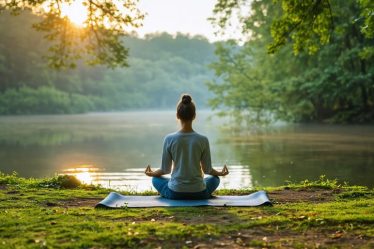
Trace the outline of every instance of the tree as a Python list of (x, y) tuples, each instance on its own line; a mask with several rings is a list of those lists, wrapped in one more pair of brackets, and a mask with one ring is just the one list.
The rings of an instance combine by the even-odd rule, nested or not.
[[(325, 45), (331, 41), (332, 31), (337, 31), (334, 16), (340, 10), (336, 7), (343, 3), (338, 0), (307, 0), (303, 1), (287, 0), (274, 0), (272, 4), (280, 6), (281, 11), (277, 13), (271, 24), (271, 32), (272, 40), (268, 45), (268, 52), (273, 53), (277, 51), (288, 42), (292, 42), (295, 54), (305, 50), (312, 54), (319, 49), (321, 45)], [(228, 26), (233, 15), (239, 13), (241, 25), (243, 33), (251, 33), (254, 25), (260, 25), (250, 23), (251, 17), (250, 4), (260, 5), (258, 0), (251, 1), (245, 0), (218, 0), (214, 9), (214, 17), (211, 19), (213, 23), (223, 29)], [(360, 9), (356, 12), (351, 12), (350, 20), (359, 25), (361, 33), (368, 39), (374, 38), (374, 2), (370, 0), (355, 0), (356, 4)], [(366, 46), (362, 55), (366, 57), (374, 55), (374, 45), (372, 44)], [(263, 11), (263, 15), (269, 15)]]
[[(204, 82), (213, 78), (212, 72), (207, 68), (207, 64), (215, 60), (214, 51), (214, 45), (204, 38), (178, 34), (176, 38), (167, 34), (153, 34), (144, 39), (129, 35), (123, 38), (124, 43), (130, 52), (127, 60), (131, 67), (111, 69), (103, 66), (91, 67), (78, 61), (76, 69), (52, 70), (47, 66), (40, 55), (44, 52), (48, 42), (42, 38), (42, 34), (31, 27), (31, 23), (39, 22), (41, 18), (34, 15), (29, 11), (24, 11), (17, 16), (12, 16), (8, 13), (3, 13), (0, 18), (0, 114), (64, 113), (71, 113), (93, 111), (127, 110), (137, 108), (172, 108), (182, 92), (190, 92), (199, 107), (206, 107), (207, 96), (211, 96)], [(188, 53), (189, 49), (197, 53)]]
[[(76, 66), (76, 61), (83, 59), (89, 64), (104, 64), (110, 67), (127, 66), (127, 62), (128, 50), (122, 45), (122, 37), (129, 31), (134, 28), (139, 27), (144, 16), (136, 7), (137, 0), (132, 0), (120, 1), (88, 0), (82, 0), (78, 1), (68, 0), (0, 0), (0, 12), (10, 12), (15, 15), (20, 13), (25, 10), (30, 10), (34, 13), (42, 17), (41, 21), (34, 24), (34, 28), (45, 33), (45, 38), (50, 41), (50, 46), (46, 57), (50, 66), (54, 68), (71, 68)], [(79, 27), (71, 21), (67, 12), (63, 14), (63, 9), (75, 2), (80, 4), (81, 15), (87, 15)]]
[(279, 118), (293, 121), (365, 122), (374, 120), (374, 61), (366, 51), (373, 43), (373, 38), (362, 32), (362, 23), (353, 18), (362, 14), (362, 6), (356, 0), (331, 2), (334, 24), (334, 31), (330, 35), (329, 42), (323, 46), (318, 45), (311, 56), (311, 50), (302, 49), (295, 55), (295, 43), (287, 42), (277, 47), (276, 53), (267, 54), (266, 46), (274, 43), (273, 25), (284, 13), (283, 6), (274, 3), (270, 0), (253, 1), (250, 6), (251, 15), (242, 20), (245, 24), (245, 30), (251, 37), (241, 46), (234, 43), (220, 45), (216, 50), (219, 60), (211, 65), (219, 79), (209, 84), (210, 89), (216, 94), (211, 103), (214, 108), (225, 107), (227, 114), (232, 114), (239, 119), (253, 120), (254, 115), (265, 117), (270, 113)]

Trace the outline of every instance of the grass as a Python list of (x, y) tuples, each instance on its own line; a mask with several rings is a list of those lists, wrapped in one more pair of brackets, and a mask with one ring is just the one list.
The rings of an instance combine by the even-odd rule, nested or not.
[[(99, 187), (82, 185), (73, 178), (59, 177), (44, 179), (30, 179), (20, 178), (16, 174), (8, 175), (0, 174), (0, 248), (210, 248), (214, 247), (227, 248), (374, 248), (374, 190), (357, 186), (339, 185), (334, 181), (322, 177), (319, 181), (313, 182), (305, 181), (297, 184), (293, 183), (275, 188), (265, 188), (275, 205), (271, 206), (243, 208), (233, 207), (146, 208), (94, 209), (94, 204), (107, 195), (110, 191)], [(255, 190), (249, 189), (240, 190), (221, 190), (216, 194), (247, 194)], [(154, 191), (140, 194), (156, 194)], [(123, 194), (135, 194), (123, 192)]]

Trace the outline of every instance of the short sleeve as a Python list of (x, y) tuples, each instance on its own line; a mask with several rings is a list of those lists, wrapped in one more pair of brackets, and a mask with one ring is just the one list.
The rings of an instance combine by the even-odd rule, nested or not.
[(172, 158), (171, 154), (170, 145), (168, 141), (167, 136), (164, 140), (162, 156), (161, 168), (162, 172), (167, 174), (171, 172), (172, 162)]
[(209, 174), (210, 173), (212, 169), (211, 160), (210, 149), (209, 142), (207, 138), (204, 139), (204, 143), (201, 160), (202, 165), (202, 169), (205, 174)]

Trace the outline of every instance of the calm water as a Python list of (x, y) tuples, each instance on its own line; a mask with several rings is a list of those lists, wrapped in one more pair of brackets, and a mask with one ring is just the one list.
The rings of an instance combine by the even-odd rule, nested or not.
[[(23, 177), (44, 177), (62, 173), (73, 174), (86, 183), (101, 184), (115, 189), (144, 190), (151, 189), (150, 179), (143, 174), (145, 166), (150, 163), (156, 169), (160, 164), (163, 136), (178, 129), (174, 111), (149, 112), (131, 112), (98, 114), (0, 117), (0, 171), (8, 173), (16, 171)], [(208, 136), (211, 144), (213, 164), (219, 168), (226, 162), (231, 173), (223, 179), (221, 187), (232, 188), (245, 188), (255, 186), (274, 186), (284, 184), (286, 180), (297, 181), (306, 179), (315, 180), (321, 175), (355, 184), (374, 187), (374, 126), (293, 125), (279, 125), (257, 133), (243, 131), (239, 134), (221, 128), (224, 121), (216, 118), (209, 120), (210, 112), (199, 112), (195, 125), (195, 130)]]

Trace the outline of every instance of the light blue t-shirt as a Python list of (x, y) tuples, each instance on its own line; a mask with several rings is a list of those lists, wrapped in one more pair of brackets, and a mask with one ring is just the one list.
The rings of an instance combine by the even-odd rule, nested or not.
[(195, 132), (182, 132), (178, 131), (167, 135), (164, 140), (162, 159), (161, 170), (165, 173), (171, 173), (171, 179), (168, 184), (168, 187), (172, 190), (178, 192), (199, 192), (205, 190), (206, 186), (203, 180), (204, 174), (208, 174), (212, 171), (211, 158), (208, 138)]

